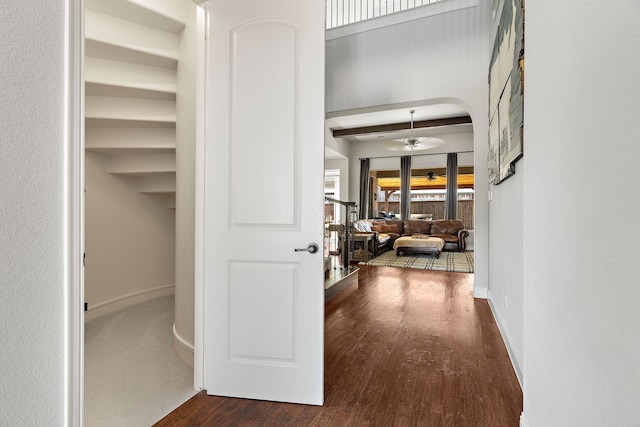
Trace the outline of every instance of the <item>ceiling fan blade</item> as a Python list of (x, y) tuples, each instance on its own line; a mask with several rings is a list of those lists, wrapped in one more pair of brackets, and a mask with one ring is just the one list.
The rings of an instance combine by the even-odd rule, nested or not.
[(383, 143), (383, 148), (393, 151), (415, 151), (424, 150), (436, 147), (444, 144), (445, 141), (439, 138), (421, 137), (414, 137), (415, 142), (416, 143), (412, 144), (408, 141), (412, 138), (397, 139)]

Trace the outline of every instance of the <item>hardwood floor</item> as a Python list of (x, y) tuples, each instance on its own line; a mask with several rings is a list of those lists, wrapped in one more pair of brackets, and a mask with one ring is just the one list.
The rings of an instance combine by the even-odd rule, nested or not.
[(353, 286), (331, 299), (326, 305), (325, 336), (325, 405), (319, 407), (208, 396), (202, 391), (155, 425), (161, 426), (432, 426), (517, 427), (522, 409), (522, 393), (487, 301), (472, 298), (473, 275), (385, 267), (361, 266), (358, 286)]

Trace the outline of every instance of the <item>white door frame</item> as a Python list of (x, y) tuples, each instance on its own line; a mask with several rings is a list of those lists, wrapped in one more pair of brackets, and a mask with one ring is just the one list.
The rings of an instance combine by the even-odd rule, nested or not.
[[(84, 0), (64, 0), (65, 13), (64, 36), (65, 55), (64, 60), (64, 112), (63, 147), (65, 162), (63, 169), (64, 179), (64, 195), (63, 206), (65, 218), (63, 228), (64, 300), (63, 320), (64, 324), (63, 425), (70, 427), (82, 427), (84, 419), (84, 248), (84, 169), (84, 149), (85, 145), (84, 130), (84, 8)], [(196, 303), (195, 310), (195, 352), (194, 385), (197, 389), (202, 388), (202, 344), (203, 308)], [(201, 269), (197, 269), (195, 286), (196, 302), (202, 301), (202, 284)], [(204, 58), (198, 57), (198, 88), (203, 94), (204, 76)], [(196, 149), (202, 154), (204, 147), (204, 130), (198, 127)], [(196, 188), (198, 192), (202, 190), (203, 175), (201, 165), (197, 165)], [(198, 115), (204, 114), (204, 96), (198, 96)], [(204, 27), (204, 10), (198, 9), (199, 31)], [(204, 52), (204, 32), (200, 38), (199, 51)], [(197, 248), (202, 244), (200, 235), (196, 234)], [(196, 255), (196, 266), (202, 266), (201, 261)], [(196, 220), (201, 219), (201, 215), (197, 214)]]
[(201, 54), (197, 55), (196, 72), (196, 129), (195, 170), (195, 245), (194, 262), (195, 266), (194, 285), (194, 389), (201, 390), (204, 386), (204, 268), (204, 258), (205, 178), (205, 126), (206, 84), (205, 84), (207, 52), (205, 36), (208, 32), (209, 23), (207, 19), (206, 8), (209, 0), (205, 0), (201, 6), (197, 8), (198, 33), (196, 50)]
[(64, 287), (64, 305), (63, 319), (65, 327), (63, 340), (64, 350), (64, 362), (63, 419), (64, 425), (74, 427), (83, 425), (84, 363), (84, 272), (83, 264), (84, 244), (84, 68), (84, 0), (65, 0), (64, 42), (65, 46), (64, 68), (64, 121), (63, 138), (65, 163), (64, 168), (64, 200), (65, 220), (63, 225)]

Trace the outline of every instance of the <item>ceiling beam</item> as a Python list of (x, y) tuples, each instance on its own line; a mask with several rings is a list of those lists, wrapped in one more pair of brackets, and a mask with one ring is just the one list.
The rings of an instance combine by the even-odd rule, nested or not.
[[(401, 123), (396, 123), (349, 128), (335, 129), (331, 129), (333, 137), (335, 138), (354, 135), (385, 132), (404, 130), (407, 130), (411, 128), (411, 122), (403, 122)], [(414, 121), (414, 129), (448, 126), (472, 123), (471, 117), (467, 115), (465, 116), (453, 117), (449, 118), (426, 120), (418, 121)]]

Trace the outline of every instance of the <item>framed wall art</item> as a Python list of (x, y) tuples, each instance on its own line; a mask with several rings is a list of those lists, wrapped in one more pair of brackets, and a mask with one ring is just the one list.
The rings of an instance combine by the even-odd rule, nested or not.
[(524, 93), (523, 89), (524, 43), (524, 0), (506, 0), (501, 15), (490, 64), (489, 75), (489, 142), (488, 163), (490, 183), (497, 185), (515, 173), (515, 164), (523, 155), (523, 104)]

